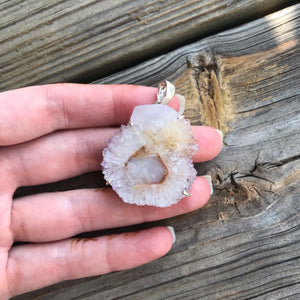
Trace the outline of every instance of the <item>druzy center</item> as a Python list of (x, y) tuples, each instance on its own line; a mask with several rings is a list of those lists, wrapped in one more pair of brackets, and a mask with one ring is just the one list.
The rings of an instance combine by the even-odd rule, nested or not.
[(131, 157), (127, 162), (126, 166), (127, 170), (127, 174), (133, 185), (152, 184), (159, 184), (163, 182), (167, 175), (168, 171), (158, 154), (152, 154), (154, 155), (149, 155), (141, 157), (139, 155)]

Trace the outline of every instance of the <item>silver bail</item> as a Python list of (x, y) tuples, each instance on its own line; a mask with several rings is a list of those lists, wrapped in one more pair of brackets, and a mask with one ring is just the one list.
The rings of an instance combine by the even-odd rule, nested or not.
[[(175, 88), (173, 84), (168, 81), (164, 80), (159, 85), (157, 91), (157, 99), (155, 103), (156, 104), (162, 104), (167, 105), (175, 95)], [(183, 113), (185, 108), (185, 99), (184, 97), (180, 95), (176, 95), (178, 99), (179, 103), (179, 114), (181, 117)]]
[(155, 103), (158, 104), (163, 104), (167, 105), (175, 95), (175, 89), (174, 85), (170, 83), (171, 82), (164, 80), (166, 81), (163, 81), (159, 84), (157, 92), (157, 99)]

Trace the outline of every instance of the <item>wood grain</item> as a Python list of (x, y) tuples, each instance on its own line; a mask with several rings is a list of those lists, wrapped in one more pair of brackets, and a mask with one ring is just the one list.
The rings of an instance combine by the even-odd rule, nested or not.
[(152, 57), (189, 41), (236, 24), (243, 23), (295, 2), (291, 0), (205, 0), (201, 1), (193, 0), (154, 0), (150, 1), (142, 0), (129, 1), (129, 0), (104, 1), (88, 0), (81, 1), (61, 0), (38, 1), (32, 0), (0, 1), (0, 91), (36, 84), (71, 81), (76, 82), (88, 82), (142, 61), (150, 56)]
[(169, 254), (159, 260), (138, 268), (97, 277), (63, 283), (21, 296), (14, 299), (214, 299), (298, 299), (300, 295), (300, 218), (299, 205), (300, 191), (300, 74), (299, 27), (300, 5), (296, 5), (261, 19), (205, 39), (149, 61), (98, 82), (105, 83), (125, 82), (155, 85), (164, 78), (174, 82), (178, 91), (187, 97), (186, 116), (191, 118), (193, 123), (212, 125), (223, 130), (225, 134), (224, 146), (220, 155), (213, 161), (196, 165), (200, 174), (212, 174), (215, 192), (208, 204), (199, 211), (157, 223), (174, 226), (178, 238)]

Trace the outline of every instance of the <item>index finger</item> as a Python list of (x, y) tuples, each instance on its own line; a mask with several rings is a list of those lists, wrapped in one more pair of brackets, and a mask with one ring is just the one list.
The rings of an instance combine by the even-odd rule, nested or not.
[(143, 104), (152, 104), (156, 99), (156, 89), (149, 87), (129, 85), (96, 85), (70, 84), (58, 84), (29, 87), (19, 89), (0, 93), (0, 145), (10, 145), (27, 141), (57, 130), (62, 129), (92, 127), (113, 126), (128, 122), (131, 114), (135, 106)]

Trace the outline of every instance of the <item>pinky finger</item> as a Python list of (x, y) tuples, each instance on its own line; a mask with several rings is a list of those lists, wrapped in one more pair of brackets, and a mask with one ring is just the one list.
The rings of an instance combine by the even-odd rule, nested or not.
[(7, 266), (10, 297), (44, 287), (61, 281), (103, 274), (114, 271), (132, 268), (146, 263), (156, 259), (164, 255), (171, 249), (174, 237), (170, 229), (163, 227), (156, 227), (151, 229), (135, 232), (106, 236), (98, 238), (72, 239), (57, 242), (38, 244), (32, 244), (17, 246), (10, 251), (8, 266)]

